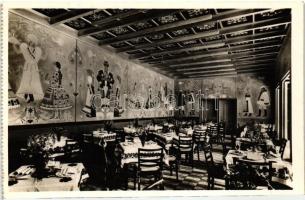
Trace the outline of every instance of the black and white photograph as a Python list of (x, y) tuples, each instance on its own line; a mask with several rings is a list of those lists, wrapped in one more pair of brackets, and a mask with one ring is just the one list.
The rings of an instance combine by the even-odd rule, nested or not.
[(297, 171), (295, 165), (297, 151), (293, 153), (293, 146), (299, 144), (294, 134), (304, 141), (304, 132), (292, 131), (292, 93), (296, 92), (292, 86), (294, 81), (292, 55), (293, 21), (294, 13), (292, 8), (284, 6), (255, 8), (233, 4), (229, 7), (210, 7), (174, 8), (100, 7), (74, 8), (71, 3), (69, 7), (62, 6), (54, 7), (9, 8), (7, 15), (7, 80), (7, 131), (7, 158), (6, 185), (8, 193), (55, 192), (83, 192), (162, 191), (224, 191), (228, 190), (295, 191)]

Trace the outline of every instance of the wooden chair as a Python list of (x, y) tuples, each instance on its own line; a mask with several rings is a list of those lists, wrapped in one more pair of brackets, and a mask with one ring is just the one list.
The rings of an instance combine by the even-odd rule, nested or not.
[(209, 129), (209, 133), (211, 140), (211, 142), (216, 143), (218, 142), (218, 136), (219, 138), (218, 131), (218, 124), (214, 124), (210, 126)]
[(194, 131), (193, 136), (194, 144), (196, 145), (196, 149), (198, 158), (198, 161), (200, 161), (200, 147), (203, 150), (204, 145), (208, 144), (207, 143), (207, 132), (200, 132)]
[(220, 122), (218, 125), (217, 141), (217, 142), (221, 144), (221, 143), (225, 142), (226, 131), (225, 122)]
[(115, 140), (118, 145), (120, 142), (124, 142), (125, 141), (125, 137), (124, 130), (122, 129), (115, 129), (114, 131), (116, 134), (116, 139)]
[(164, 156), (162, 148), (154, 149), (149, 149), (139, 148), (138, 151), (138, 169), (137, 173), (138, 179), (138, 188), (140, 191), (141, 187), (140, 188), (141, 181), (141, 177), (146, 177), (153, 176), (155, 179), (155, 181), (160, 180), (162, 179), (163, 159)]
[(64, 156), (67, 162), (68, 160), (74, 162), (75, 162), (79, 160), (80, 158), (81, 149), (79, 144), (76, 140), (68, 139), (70, 140), (66, 140), (66, 143), (64, 147)]
[(215, 182), (215, 178), (220, 179), (225, 179), (226, 172), (225, 171), (223, 165), (216, 165), (214, 162), (213, 156), (212, 153), (212, 146), (209, 144), (204, 146), (204, 151), (206, 162), (207, 169), (208, 175), (208, 189), (214, 189)]
[(193, 166), (193, 139), (192, 137), (184, 136), (179, 136), (179, 140), (177, 141), (173, 144), (173, 148), (175, 148), (176, 153), (178, 161), (180, 162), (182, 158), (182, 155), (185, 155), (185, 160), (186, 162), (188, 160), (191, 164), (192, 168)]

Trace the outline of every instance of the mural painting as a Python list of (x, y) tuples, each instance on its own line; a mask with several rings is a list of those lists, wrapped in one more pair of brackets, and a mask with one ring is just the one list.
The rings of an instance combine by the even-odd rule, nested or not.
[(19, 125), (24, 124), (50, 123), (63, 122), (68, 122), (73, 121), (74, 112), (73, 110), (74, 100), (73, 95), (75, 84), (75, 73), (73, 73), (74, 66), (69, 61), (68, 56), (63, 53), (68, 49), (73, 49), (75, 45), (75, 40), (62, 34), (58, 34), (44, 27), (16, 15), (10, 13), (9, 34), (9, 81), (10, 99), (15, 101), (10, 103), (14, 109), (10, 109), (9, 116), (9, 124)]
[(96, 46), (70, 37), (42, 25), (33, 22), (11, 13), (10, 15), (9, 34), (9, 97), (8, 105), (10, 110), (9, 115), (9, 125), (35, 124), (82, 121), (107, 120), (129, 118), (164, 117), (173, 115), (173, 101), (169, 96), (174, 89), (174, 81), (171, 79), (130, 62)]
[(238, 118), (258, 118), (263, 120), (265, 119), (269, 119), (271, 115), (271, 107), (270, 109), (271, 101), (269, 85), (264, 76), (259, 76), (259, 78), (249, 75), (241, 75), (237, 77), (237, 98), (239, 107), (238, 108)]

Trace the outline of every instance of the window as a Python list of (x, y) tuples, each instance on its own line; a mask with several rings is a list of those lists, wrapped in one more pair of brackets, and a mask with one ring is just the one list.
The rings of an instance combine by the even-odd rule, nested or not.
[(275, 90), (275, 120), (276, 130), (278, 134), (277, 136), (279, 140), (283, 138), (288, 140), (289, 141), (290, 151), (290, 159), (292, 158), (291, 156), (292, 148), (291, 150), (292, 145), (291, 136), (291, 81), (290, 72), (288, 72), (283, 78)]

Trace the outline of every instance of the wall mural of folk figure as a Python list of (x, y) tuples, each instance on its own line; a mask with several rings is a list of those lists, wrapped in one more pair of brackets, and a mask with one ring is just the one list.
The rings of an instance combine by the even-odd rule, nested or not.
[[(175, 82), (171, 79), (146, 69), (133, 63), (113, 55), (106, 51), (100, 48), (78, 40), (77, 46), (82, 56), (82, 65), (78, 65), (77, 69), (78, 85), (77, 93), (78, 93), (76, 110), (76, 114), (77, 121), (86, 121), (120, 119), (133, 118), (158, 117), (171, 116), (169, 108), (162, 104), (169, 89), (173, 90)], [(158, 98), (162, 99), (159, 108)], [(157, 91), (152, 89), (156, 87), (160, 90)]]
[(123, 75), (127, 67), (124, 62), (114, 62), (117, 60), (111, 56), (111, 55), (100, 48), (78, 40), (77, 45), (81, 54), (82, 54), (83, 61), (82, 65), (78, 65), (77, 69), (78, 79), (78, 94), (76, 110), (77, 114), (77, 121), (87, 121), (120, 118), (125, 118), (126, 109), (124, 107), (124, 90), (125, 92), (127, 87), (126, 85), (127, 81), (126, 76)]
[(47, 27), (28, 20), (14, 14), (9, 14), (9, 90), (10, 98), (8, 104), (10, 109), (9, 120), (10, 125), (36, 124), (81, 121), (88, 121), (133, 118), (160, 117), (172, 116), (170, 103), (175, 102), (166, 97), (174, 91), (174, 80), (159, 74), (129, 61), (92, 44), (72, 38)]
[(238, 118), (252, 118), (269, 119), (271, 115), (271, 102), (270, 85), (264, 76), (255, 77), (250, 75), (237, 76), (237, 97), (239, 107), (238, 108)]
[(63, 122), (74, 121), (74, 98), (73, 94), (75, 86), (75, 72), (74, 65), (69, 61), (68, 57), (65, 53), (67, 49), (71, 49), (75, 48), (75, 39), (69, 37), (28, 20), (14, 14), (9, 14), (9, 77), (10, 93), (15, 94), (20, 105), (9, 111), (9, 125), (36, 124)]
[(172, 116), (173, 112), (170, 105), (174, 101), (169, 101), (170, 94), (173, 93), (174, 87), (174, 81), (171, 79), (136, 65), (128, 67), (128, 86), (126, 98), (126, 104), (128, 108), (127, 113), (127, 117), (130, 118), (135, 117), (139, 118), (156, 117), (161, 117)]

